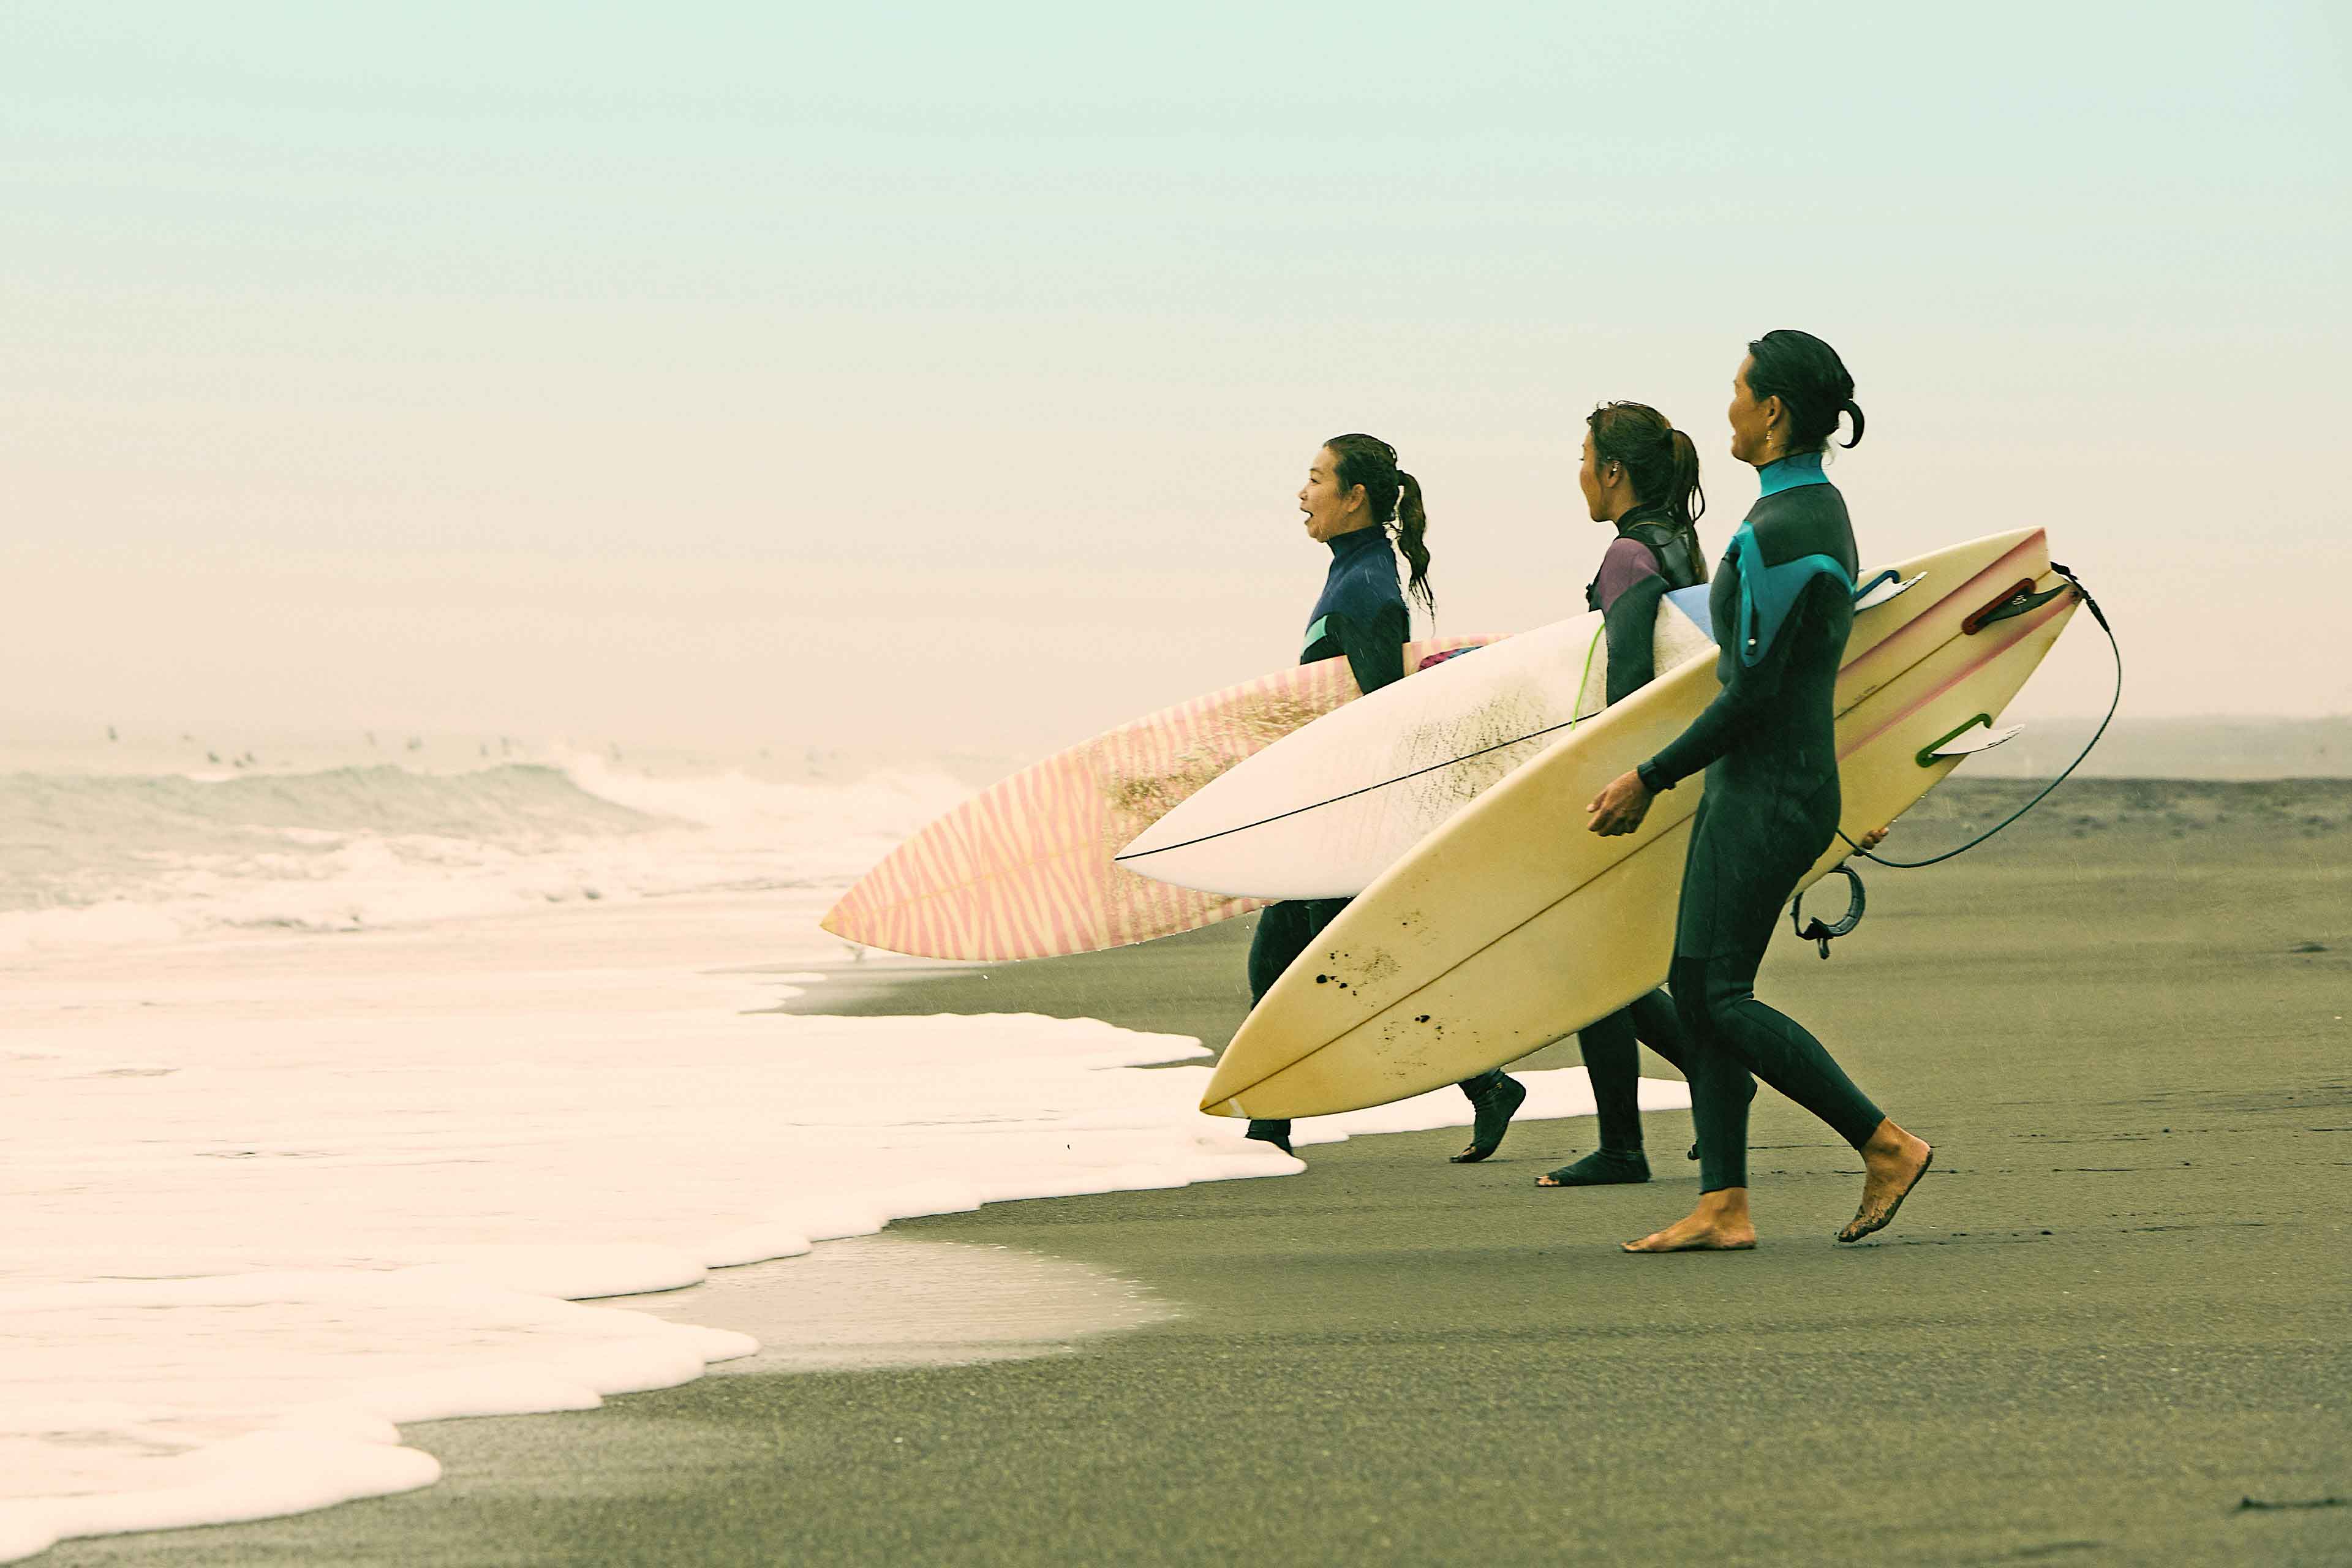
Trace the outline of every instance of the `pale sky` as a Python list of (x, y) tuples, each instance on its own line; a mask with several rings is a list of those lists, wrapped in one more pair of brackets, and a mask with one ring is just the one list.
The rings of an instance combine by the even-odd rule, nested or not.
[[(1363, 428), (1392, 440), (1427, 490), (1442, 630), (1521, 630), (1575, 613), (1607, 531), (1583, 520), (1573, 475), (1582, 414), (1612, 396), (1654, 402), (1699, 440), (1717, 551), (1756, 489), (1724, 450), (1723, 404), (1745, 340), (1783, 325), (1827, 337), (1853, 369), (1870, 434), (1836, 465), (1869, 563), (2035, 520), (2112, 609), (2132, 664), (2127, 714), (2352, 712), (2352, 507), (2342, 489), (2352, 142), (2346, 23), (2315, 5), (1185, 6), (642, 6), (18, 4), (0, 16), (0, 508), (8, 712), (103, 722), (233, 721), (751, 743), (1045, 748), (1292, 659), (1328, 554), (1304, 538), (1293, 496), (1321, 437)], [(2105, 655), (2085, 616), (2017, 710), (2075, 715), (2104, 706)]]

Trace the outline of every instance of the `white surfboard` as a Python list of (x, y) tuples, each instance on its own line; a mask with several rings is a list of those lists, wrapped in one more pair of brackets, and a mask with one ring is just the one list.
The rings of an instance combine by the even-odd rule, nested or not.
[[(1711, 664), (1695, 661), (1658, 679), (1552, 744), (1429, 836), (1370, 885), (1288, 969), (1245, 1021), (1213, 1073), (1202, 1109), (1229, 1116), (1305, 1117), (1385, 1103), (1507, 1063), (1595, 1021), (1664, 981), (1671, 956), (1681, 870), (1704, 775), (1657, 796), (1637, 833), (1603, 839), (1587, 831), (1585, 806), (1603, 787), (1677, 735), (1719, 690)], [(1980, 540), (1905, 565), (1924, 577), (1915, 590), (1858, 618), (1837, 688), (1837, 731), (1845, 832), (1851, 837), (1891, 820), (1959, 763), (1950, 743), (1992, 724), (2059, 636), (2080, 600), (2052, 571), (2042, 531), (2027, 530)], [(1849, 852), (1833, 841), (1804, 880), (1820, 877)], [(1995, 605), (2024, 612), (1988, 618)]]
[[(1118, 851), (1118, 864), (1161, 882), (1230, 896), (1293, 899), (1353, 896), (1435, 826), (1606, 704), (1607, 649), (1599, 612), (1590, 612), (1458, 657), (1306, 724), (1202, 788)], [(1654, 638), (1655, 667), (1660, 675), (1714, 652), (1702, 586), (1669, 596), (1659, 607)]]

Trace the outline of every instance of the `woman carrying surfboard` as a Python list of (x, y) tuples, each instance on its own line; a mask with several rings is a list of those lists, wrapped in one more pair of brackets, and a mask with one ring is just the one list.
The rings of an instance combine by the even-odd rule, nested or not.
[(1866, 1181), (1858, 1211), (1836, 1238), (1853, 1242), (1886, 1226), (1932, 1160), (1931, 1147), (1885, 1118), (1806, 1029), (1754, 997), (1754, 977), (1785, 902), (1835, 835), (1842, 805), (1833, 725), (1833, 687), (1852, 623), (1857, 552), (1844, 500), (1822, 472), (1822, 455), (1843, 416), (1852, 416), (1853, 447), (1864, 428), (1849, 373), (1830, 345), (1806, 332), (1779, 330), (1753, 342), (1735, 375), (1729, 416), (1732, 456), (1759, 468), (1762, 492), (1724, 555), (1709, 597), (1722, 689), (1696, 721), (1652, 758), (1612, 782), (1590, 805), (1591, 831), (1607, 837), (1636, 830), (1655, 795), (1704, 768), (1706, 781), (1685, 857), (1669, 984), (1682, 1026), (1702, 1168), (1702, 1196), (1691, 1215), (1624, 1247), (1633, 1252), (1749, 1248), (1755, 1244), (1746, 1173), (1748, 1102), (1758, 1076), (1829, 1124), (1864, 1156)]
[[(1433, 610), (1425, 534), (1427, 519), (1418, 481), (1399, 467), (1395, 448), (1370, 435), (1352, 433), (1333, 437), (1318, 450), (1297, 498), (1309, 538), (1328, 546), (1332, 558), (1324, 585), (1309, 615), (1299, 663), (1345, 657), (1362, 693), (1368, 694), (1402, 678), (1411, 614), (1398, 583), (1397, 554), (1401, 549), (1410, 568), (1409, 591), (1426, 611)], [(1262, 910), (1247, 960), (1253, 1007), (1349, 901), (1335, 899), (1278, 901)], [(1498, 1070), (1461, 1082), (1476, 1112), (1472, 1144), (1456, 1159), (1484, 1159), (1498, 1143), (1527, 1090)], [(1289, 1120), (1252, 1120), (1246, 1135), (1291, 1152)]]
[[(1586, 594), (1588, 607), (1602, 613), (1607, 649), (1605, 702), (1613, 705), (1648, 683), (1654, 677), (1654, 632), (1664, 595), (1707, 580), (1695, 522), (1706, 509), (1695, 445), (1658, 411), (1639, 403), (1613, 402), (1595, 409), (1587, 418), (1579, 481), (1592, 521), (1612, 523), (1616, 532)], [(1660, 989), (1578, 1032), (1596, 1104), (1600, 1148), (1536, 1180), (1543, 1187), (1635, 1184), (1649, 1180), (1638, 1102), (1638, 1040), (1680, 1069), (1683, 1066), (1682, 1034), (1672, 1000)]]

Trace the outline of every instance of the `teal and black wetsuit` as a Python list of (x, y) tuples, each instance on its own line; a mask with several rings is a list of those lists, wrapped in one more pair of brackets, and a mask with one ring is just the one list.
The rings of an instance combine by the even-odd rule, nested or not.
[[(1706, 576), (1686, 536), (1666, 523), (1664, 507), (1641, 507), (1625, 514), (1586, 595), (1589, 607), (1602, 612), (1608, 650), (1605, 701), (1612, 707), (1654, 678), (1654, 630), (1660, 604), (1667, 591), (1697, 585)], [(1596, 1101), (1600, 1152), (1551, 1173), (1549, 1180), (1567, 1186), (1643, 1180), (1647, 1174), (1638, 1103), (1638, 1043), (1644, 1042), (1676, 1068), (1683, 1068), (1682, 1033), (1672, 1001), (1664, 991), (1654, 991), (1580, 1031), (1579, 1041)]]
[(1747, 1115), (1753, 1074), (1812, 1112), (1860, 1150), (1883, 1116), (1808, 1031), (1753, 996), (1754, 977), (1785, 902), (1836, 832), (1841, 804), (1834, 731), (1833, 688), (1852, 624), (1857, 552), (1846, 508), (1815, 453), (1791, 456), (1761, 469), (1762, 492), (1717, 568), (1709, 599), (1722, 690), (1696, 721), (1638, 770), (1646, 787), (1658, 792), (1705, 768), (1706, 783), (1687, 849), (1669, 985), (1682, 1024), (1705, 1192), (1746, 1185)]

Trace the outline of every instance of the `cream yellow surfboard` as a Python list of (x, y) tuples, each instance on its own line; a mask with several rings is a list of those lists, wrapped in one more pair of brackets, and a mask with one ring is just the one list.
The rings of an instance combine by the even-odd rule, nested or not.
[[(1586, 831), (1585, 805), (1604, 785), (1679, 734), (1719, 689), (1710, 660), (1675, 670), (1554, 744), (1478, 798), (1372, 883), (1286, 973), (1242, 1026), (1214, 1072), (1201, 1109), (1227, 1116), (1292, 1117), (1331, 1113), (1402, 1099), (1510, 1061), (1601, 1017), (1663, 982), (1669, 965), (1683, 859), (1704, 779), (1695, 777), (1658, 798), (1637, 834), (1603, 839)], [(1995, 720), (2067, 624), (2077, 597), (2067, 590), (2026, 613), (1980, 624), (1972, 618), (2018, 594), (2059, 588), (2040, 529), (1982, 539), (1898, 565), (1919, 584), (1880, 611), (1860, 611), (1839, 683), (1837, 731), (1847, 833), (1888, 822), (1958, 764), (1922, 754), (1979, 714)], [(1809, 883), (1845, 856), (1836, 844), (1805, 879)]]

